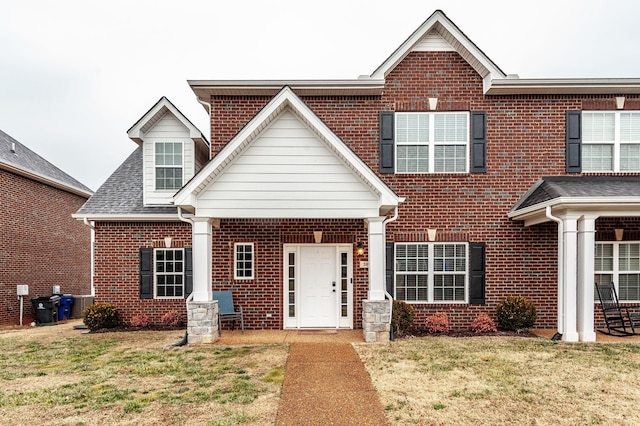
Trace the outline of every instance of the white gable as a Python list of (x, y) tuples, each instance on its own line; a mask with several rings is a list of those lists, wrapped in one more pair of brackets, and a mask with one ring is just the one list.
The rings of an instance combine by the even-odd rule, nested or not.
[(455, 51), (455, 49), (439, 34), (434, 30), (432, 30), (413, 47), (411, 51)]
[(384, 215), (402, 201), (296, 96), (290, 88), (284, 87), (203, 170), (174, 197), (174, 204), (195, 212), (196, 216), (219, 218), (364, 218)]

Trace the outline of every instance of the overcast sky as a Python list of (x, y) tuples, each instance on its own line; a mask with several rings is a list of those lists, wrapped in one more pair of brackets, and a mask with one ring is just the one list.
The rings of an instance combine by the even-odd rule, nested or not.
[(640, 77), (640, 4), (637, 0), (613, 1), (481, 1), (327, 0), (321, 1), (255, 0), (201, 1), (71, 0), (0, 0), (0, 129), (94, 190), (98, 188), (136, 146), (125, 133), (161, 96), (166, 96), (208, 137), (208, 116), (187, 84), (187, 79), (351, 79), (370, 74), (436, 9), (442, 9), (474, 43), (506, 73), (529, 77)]

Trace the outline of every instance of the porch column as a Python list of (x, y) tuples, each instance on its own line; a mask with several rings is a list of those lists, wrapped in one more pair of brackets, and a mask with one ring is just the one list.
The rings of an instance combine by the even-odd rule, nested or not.
[(577, 221), (579, 216), (575, 215), (568, 215), (563, 218), (563, 255), (564, 263), (562, 284), (562, 290), (563, 294), (562, 301), (563, 305), (562, 307), (563, 341), (574, 342), (579, 341), (579, 336), (577, 330), (577, 234)]
[(193, 300), (197, 302), (208, 301), (212, 301), (212, 287), (211, 283), (212, 267), (212, 227), (209, 218), (194, 217), (192, 229), (193, 257)]
[(580, 341), (593, 342), (596, 340), (596, 336), (594, 324), (594, 261), (595, 239), (595, 216), (583, 216), (578, 222), (578, 252), (577, 254), (578, 262), (577, 315), (578, 322), (577, 327)]
[(189, 344), (210, 343), (214, 342), (219, 338), (218, 323), (218, 306), (217, 301), (212, 300), (211, 276), (212, 272), (212, 226), (209, 218), (194, 217), (192, 226), (193, 264), (193, 287), (192, 298), (187, 305), (187, 332)]
[(386, 289), (385, 280), (386, 273), (385, 268), (385, 236), (384, 221), (387, 217), (377, 217), (373, 218), (368, 218), (368, 257), (369, 283), (368, 300), (385, 300), (385, 293)]

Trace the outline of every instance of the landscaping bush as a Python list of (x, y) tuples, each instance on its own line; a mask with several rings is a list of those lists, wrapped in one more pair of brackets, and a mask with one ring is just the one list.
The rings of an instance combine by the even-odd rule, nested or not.
[(425, 329), (428, 334), (449, 333), (449, 320), (448, 315), (444, 312), (436, 312), (435, 314), (427, 317), (425, 321)]
[(130, 321), (130, 325), (134, 327), (138, 327), (145, 328), (150, 326), (151, 324), (151, 320), (148, 314), (140, 314), (132, 317)]
[(471, 326), (472, 331), (479, 334), (484, 333), (496, 332), (497, 330), (495, 323), (486, 313), (482, 313), (474, 320)]
[(537, 311), (533, 302), (527, 298), (516, 296), (506, 298), (498, 304), (496, 308), (498, 323), (502, 329), (518, 331), (532, 327), (535, 323), (537, 316)]
[(86, 308), (83, 312), (84, 320), (84, 324), (92, 331), (93, 331), (103, 328), (113, 328), (119, 325), (119, 313), (115, 305), (108, 303), (94, 303)]
[(392, 306), (392, 313), (391, 326), (393, 330), (396, 334), (401, 334), (412, 326), (413, 322), (414, 315), (414, 311), (413, 307), (405, 302), (398, 300), (394, 300)]
[(179, 327), (184, 325), (184, 320), (182, 315), (177, 312), (173, 311), (167, 313), (162, 316), (161, 321), (162, 325), (170, 327)]

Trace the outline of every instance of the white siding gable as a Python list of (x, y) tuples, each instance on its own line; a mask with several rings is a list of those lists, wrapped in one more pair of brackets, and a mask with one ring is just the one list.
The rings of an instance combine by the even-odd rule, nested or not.
[(412, 50), (413, 51), (455, 51), (455, 49), (439, 34), (435, 31), (430, 31), (424, 38), (420, 40)]
[(196, 198), (197, 215), (221, 218), (250, 218), (254, 217), (289, 218), (327, 218), (370, 217), (379, 215), (379, 195), (345, 164), (322, 138), (315, 133), (287, 108), (246, 147), (233, 160)]
[(195, 143), (190, 137), (189, 129), (183, 125), (179, 119), (174, 116), (171, 112), (167, 111), (144, 135), (143, 140), (143, 159), (144, 203), (146, 205), (171, 205), (172, 198), (176, 191), (157, 191), (155, 188), (155, 142), (182, 142), (183, 146), (183, 184), (193, 177), (195, 166)]

